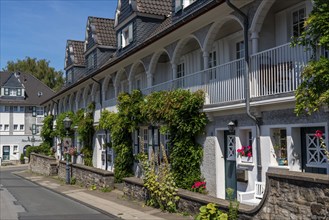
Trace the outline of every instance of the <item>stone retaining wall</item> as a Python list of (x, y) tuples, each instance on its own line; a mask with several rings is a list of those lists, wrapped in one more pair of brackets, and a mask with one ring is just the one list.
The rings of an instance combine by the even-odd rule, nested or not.
[[(264, 194), (264, 198), (258, 206), (254, 208), (246, 205), (240, 204), (239, 209), (239, 218), (242, 219), (323, 219), (329, 219), (329, 175), (314, 174), (288, 171), (280, 169), (270, 169), (267, 173), (266, 189)], [(210, 203), (216, 203), (221, 210), (228, 211), (229, 202), (228, 201), (201, 194), (196, 193), (185, 190), (179, 189), (178, 194), (181, 198), (178, 204), (179, 211), (194, 214), (198, 213), (201, 206)], [(124, 195), (131, 199), (136, 199), (144, 202), (148, 193), (143, 188), (143, 180), (132, 177), (124, 179)]]
[[(83, 187), (88, 187), (95, 186), (98, 188), (102, 188), (107, 187), (111, 189), (115, 188), (114, 187), (114, 175), (112, 172), (100, 169), (79, 164), (75, 164), (69, 163), (70, 169), (70, 173), (71, 181), (74, 177), (77, 185), (78, 184), (85, 186)], [(60, 161), (59, 163), (58, 176), (60, 179), (64, 179), (65, 181), (66, 175), (66, 162), (64, 161)]]
[(30, 170), (33, 172), (38, 173), (43, 175), (52, 176), (57, 175), (57, 162), (55, 158), (47, 156), (34, 153), (31, 153), (30, 156), (29, 170)]

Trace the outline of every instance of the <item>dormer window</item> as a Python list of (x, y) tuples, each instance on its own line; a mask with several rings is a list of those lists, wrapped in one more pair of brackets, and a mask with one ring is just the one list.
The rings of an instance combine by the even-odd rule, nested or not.
[(20, 88), (4, 88), (4, 95), (7, 96), (22, 96), (22, 89)]
[(73, 82), (73, 73), (72, 69), (71, 69), (67, 71), (67, 83), (69, 84)]
[(119, 32), (117, 36), (118, 40), (118, 48), (123, 48), (129, 45), (133, 40), (133, 24), (131, 23)]
[(177, 12), (181, 10), (182, 9), (187, 7), (196, 1), (198, 0), (175, 0), (175, 12)]

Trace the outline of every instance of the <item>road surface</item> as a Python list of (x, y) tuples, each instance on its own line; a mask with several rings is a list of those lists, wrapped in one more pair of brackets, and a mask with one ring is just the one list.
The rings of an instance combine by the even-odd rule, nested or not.
[(0, 170), (0, 220), (13, 220), (17, 219), (24, 220), (72, 220), (76, 219), (89, 220), (117, 219), (118, 218), (109, 214), (105, 214), (72, 200), (66, 197), (51, 191), (13, 174), (15, 172), (24, 170), (27, 167), (9, 167), (11, 168), (1, 167)]

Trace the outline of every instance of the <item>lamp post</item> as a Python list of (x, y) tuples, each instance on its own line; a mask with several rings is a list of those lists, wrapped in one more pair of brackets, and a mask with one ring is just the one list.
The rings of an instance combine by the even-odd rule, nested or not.
[(231, 134), (234, 133), (235, 127), (237, 126), (237, 122), (238, 121), (234, 120), (232, 121), (231, 121), (227, 124), (228, 128), (228, 129)]
[[(63, 121), (64, 127), (66, 131), (66, 136), (69, 137), (69, 131), (72, 124), (72, 121), (68, 116), (67, 114), (65, 118)], [(70, 175), (69, 170), (70, 172), (68, 157), (68, 155), (66, 155), (66, 184), (70, 184)], [(66, 154), (68, 154), (68, 147), (67, 150)]]

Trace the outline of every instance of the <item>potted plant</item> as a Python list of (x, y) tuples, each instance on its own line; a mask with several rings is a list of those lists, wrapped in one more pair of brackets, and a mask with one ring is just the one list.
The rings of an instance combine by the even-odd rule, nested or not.
[(244, 162), (252, 162), (252, 146), (250, 145), (248, 146), (242, 146), (241, 148), (237, 149), (237, 152), (240, 157), (241, 157), (241, 161)]

